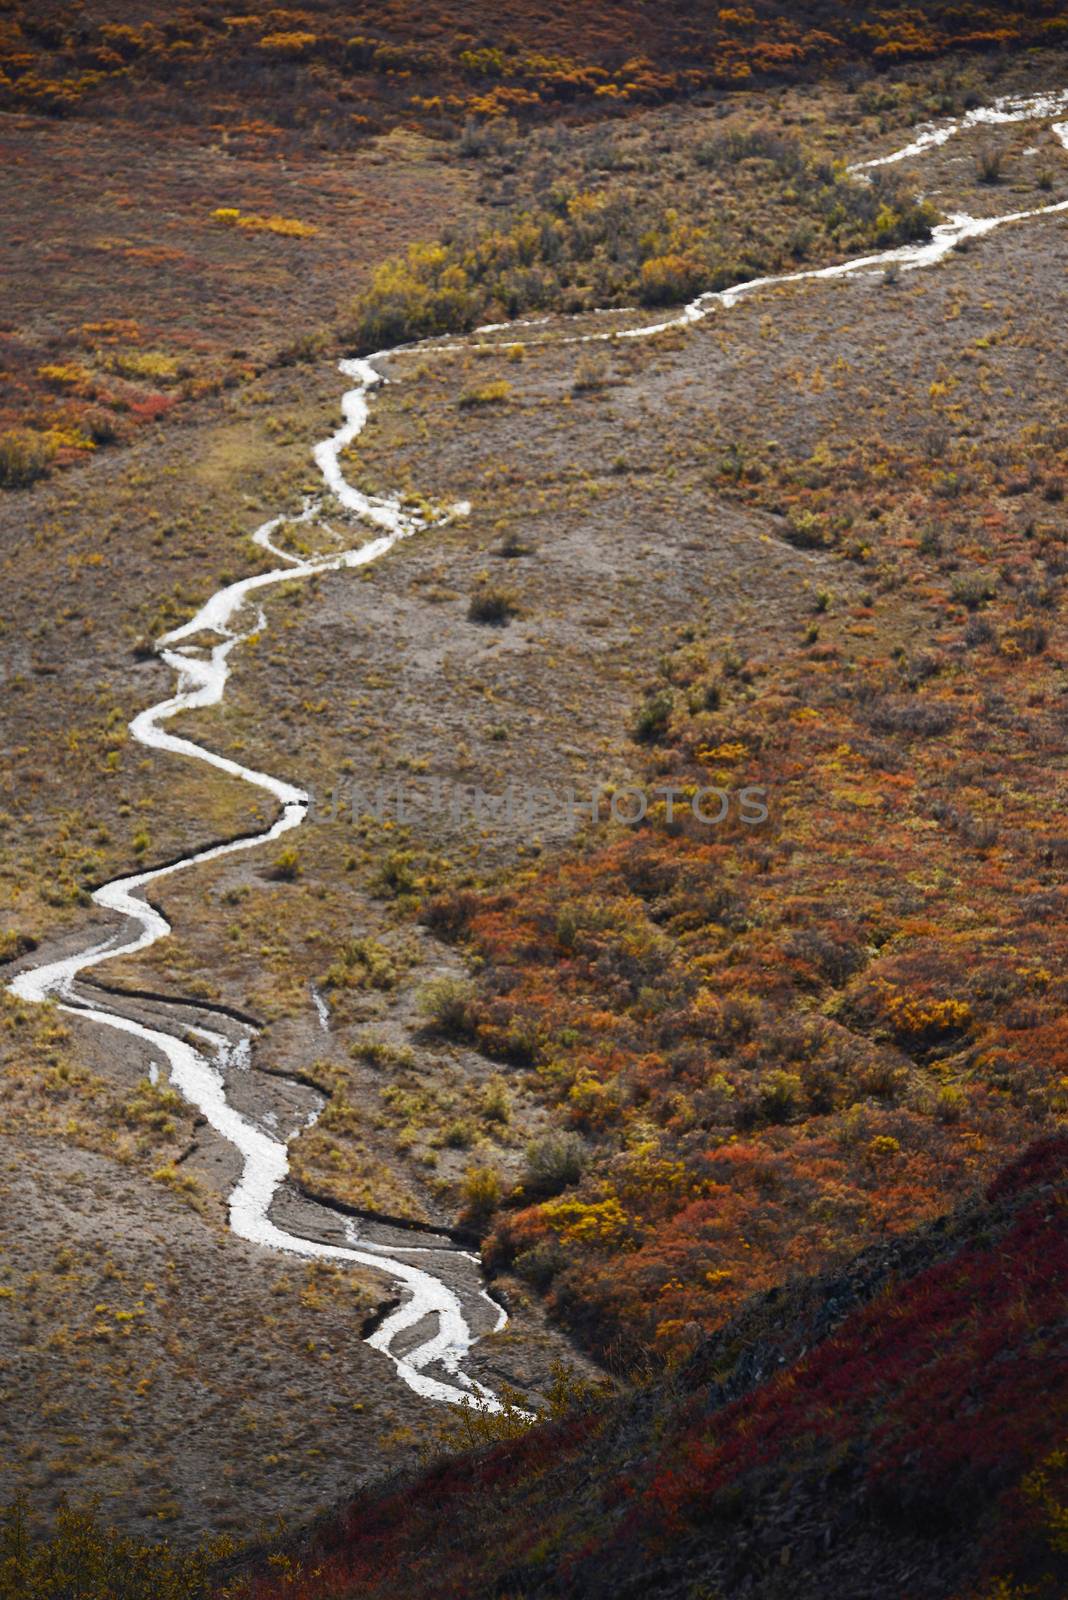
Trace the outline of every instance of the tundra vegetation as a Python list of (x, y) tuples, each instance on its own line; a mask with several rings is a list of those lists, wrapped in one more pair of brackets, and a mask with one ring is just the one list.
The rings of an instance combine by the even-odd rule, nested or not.
[[(1064, 714), (1067, 439), (1061, 414), (1065, 230), (1050, 219), (1033, 235), (1007, 229), (923, 279), (890, 268), (840, 309), (827, 286), (784, 289), (690, 335), (555, 351), (506, 333), (449, 361), (395, 356), (366, 432), (343, 459), (351, 481), (432, 512), (472, 492), (472, 512), (367, 571), (277, 589), (222, 705), (184, 719), (191, 738), (322, 789), (344, 777), (503, 776), (506, 763), (604, 762), (649, 790), (763, 789), (769, 819), (705, 829), (688, 804), (481, 858), (481, 841), (362, 816), (167, 886), (173, 937), (112, 972), (127, 988), (250, 1010), (273, 1032), (244, 1085), (292, 1126), (290, 1196), (475, 1236), (511, 1324), (479, 1347), (504, 1413), (462, 1412), (439, 1431), (355, 1335), (383, 1313), (382, 1283), (337, 1269), (247, 1259), (225, 1227), (232, 1166), (153, 1063), (89, 1047), (77, 1018), (0, 997), (5, 1166), (0, 1194), (20, 1216), (0, 1259), (5, 1404), (20, 1434), (0, 1459), (15, 1499), (0, 1534), (0, 1595), (98, 1600), (647, 1594), (653, 1567), (666, 1593), (784, 1600), (809, 1587), (855, 1600), (1054, 1600), (1065, 1591), (1065, 1116), (1068, 1111)], [(675, 306), (703, 291), (924, 238), (937, 216), (919, 189), (987, 214), (1068, 196), (1066, 159), (1047, 131), (988, 129), (935, 167), (857, 180), (844, 165), (905, 126), (1063, 69), (1064, 8), (928, 5), (407, 9), (333, 6), (243, 16), (146, 4), (136, 20), (12, 2), (0, 15), (1, 136), (45, 195), (54, 161), (111, 210), (31, 257), (0, 329), (0, 438), (9, 736), (0, 845), (0, 961), (83, 931), (101, 880), (265, 822), (222, 776), (148, 759), (126, 734), (131, 714), (167, 691), (150, 641), (255, 561), (248, 527), (312, 489), (306, 447), (336, 410), (335, 356), (536, 313)], [(277, 537), (306, 554), (338, 536), (292, 523)], [(355, 1461), (405, 1474), (352, 1492)], [(577, 1372), (555, 1368), (566, 1334)]]

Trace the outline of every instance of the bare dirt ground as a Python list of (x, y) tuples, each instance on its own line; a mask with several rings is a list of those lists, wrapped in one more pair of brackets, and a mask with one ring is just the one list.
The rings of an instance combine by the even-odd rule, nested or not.
[[(1063, 341), (1068, 223), (1054, 218), (1007, 227), (925, 275), (794, 286), (762, 294), (688, 332), (638, 344), (390, 357), (390, 380), (346, 469), (352, 482), (473, 504), (470, 516), (401, 544), (364, 574), (332, 573), (271, 596), (264, 635), (238, 653), (223, 707), (183, 719), (183, 733), (327, 796), (342, 786), (461, 784), (499, 793), (509, 782), (578, 791), (634, 773), (633, 719), (661, 654), (697, 625), (757, 664), (797, 645), (816, 614), (848, 665), (886, 642), (922, 647), (938, 618), (895, 581), (893, 512), (873, 504), (865, 560), (794, 548), (784, 518), (723, 499), (724, 458), (818, 471), (820, 451), (857, 438), (924, 440), (951, 425), (989, 447), (1058, 420), (1068, 367)], [(300, 1516), (411, 1449), (428, 1415), (354, 1332), (387, 1289), (371, 1275), (317, 1272), (239, 1244), (223, 1230), (233, 1158), (180, 1108), (145, 1098), (143, 1055), (3, 998), (0, 1044), (7, 1083), (4, 1272), (5, 1387), (15, 1421), (2, 1470), (47, 1509), (59, 1492), (98, 1488), (123, 1520), (162, 1518), (184, 1537), (209, 1527), (247, 1535), (273, 1515)], [(343, 379), (326, 363), (267, 370), (240, 388), (202, 400), (182, 430), (146, 431), (128, 450), (0, 503), (5, 721), (4, 928), (60, 951), (103, 919), (85, 907), (86, 885), (265, 822), (241, 785), (129, 744), (125, 722), (170, 691), (171, 674), (139, 648), (224, 581), (262, 564), (246, 537), (262, 518), (315, 488), (309, 448), (336, 425)], [(313, 820), (294, 839), (298, 860), (283, 880), (269, 852), (205, 866), (166, 886), (172, 938), (99, 974), (109, 984), (234, 1006), (267, 1024), (242, 1090), (247, 1107), (296, 1128), (320, 1089), (329, 1109), (291, 1148), (296, 1176), (313, 1192), (439, 1228), (458, 1221), (462, 1178), (472, 1163), (521, 1180), (524, 1146), (546, 1123), (521, 1069), (500, 1067), (426, 1029), (418, 994), (431, 978), (460, 971), (458, 958), (418, 923), (418, 903), (433, 888), (521, 870), (569, 837), (563, 808), (553, 805), (535, 830), (420, 807), (408, 827), (374, 820)], [(1024, 127), (983, 136), (1006, 152), (1003, 181), (981, 185), (972, 135), (927, 159), (922, 173), (941, 205), (1021, 210), (1068, 194), (1068, 158)], [(504, 1339), (484, 1343), (474, 1372), (537, 1385), (564, 1346), (514, 1297)], [(515, 612), (503, 627), (471, 620), (471, 599), (504, 590)], [(282, 1204), (302, 1232), (338, 1225), (294, 1191)], [(464, 398), (496, 382), (511, 388), (489, 404)]]

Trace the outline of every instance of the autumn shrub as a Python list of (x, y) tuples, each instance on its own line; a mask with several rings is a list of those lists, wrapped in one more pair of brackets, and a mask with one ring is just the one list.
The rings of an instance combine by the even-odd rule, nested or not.
[(701, 142), (695, 155), (700, 166), (708, 168), (730, 168), (747, 159), (756, 159), (769, 162), (785, 175), (796, 174), (804, 167), (803, 153), (798, 139), (767, 126), (758, 126), (754, 128), (733, 128)]
[(494, 625), (504, 625), (518, 614), (519, 608), (517, 599), (513, 592), (484, 585), (471, 598), (468, 609), (468, 619), (476, 623)]
[[(350, 147), (388, 126), (419, 124), (436, 134), (460, 135), (469, 150), (494, 149), (494, 124), (519, 116), (527, 126), (578, 108), (584, 116), (615, 117), (629, 108), (768, 82), (805, 82), (845, 67), (883, 69), (952, 52), (1057, 42), (1064, 23), (1039, 4), (992, 8), (930, 0), (917, 7), (892, 4), (877, 9), (830, 6), (652, 10), (634, 0), (599, 0), (546, 17), (511, 4), (475, 28), (467, 8), (446, 3), (426, 12), (373, 3), (358, 10), (325, 0), (310, 10), (212, 16), (178, 6), (141, 25), (83, 19), (75, 29), (24, 0), (8, 0), (0, 58), (0, 97), (6, 107), (57, 116), (125, 114), (142, 123), (161, 120), (202, 128), (209, 124), (285, 147)], [(707, 141), (708, 168), (729, 174), (754, 164), (789, 173), (794, 143), (787, 130), (763, 126), (747, 135), (727, 131)], [(902, 108), (902, 92), (878, 81), (856, 96), (860, 115), (891, 116)], [(950, 112), (969, 102), (948, 83), (931, 108)]]
[(706, 273), (702, 263), (694, 257), (678, 254), (670, 254), (651, 258), (643, 262), (640, 273), (639, 296), (642, 304), (653, 306), (677, 304), (690, 299), (705, 285)]
[(495, 1074), (485, 1084), (480, 1097), (480, 1108), (482, 1116), (488, 1121), (503, 1125), (510, 1121), (512, 1110), (511, 1098), (506, 1081), (499, 1074)]
[[(758, 662), (699, 624), (683, 627), (641, 702), (649, 787), (769, 782), (777, 795), (769, 828), (702, 830), (659, 807), (624, 835), (600, 829), (523, 880), (522, 892), (465, 900), (461, 931), (480, 960), (477, 1036), (495, 1052), (516, 1028), (537, 1041), (530, 1079), (556, 1129), (586, 1133), (585, 1163), (562, 1208), (524, 1182), (524, 1206), (502, 1205), (485, 1245), (494, 1270), (513, 1270), (546, 1296), (550, 1310), (592, 1348), (679, 1349), (693, 1324), (715, 1328), (748, 1294), (938, 1213), (1063, 1112), (1068, 1062), (1062, 983), (1053, 953), (1068, 934), (1068, 900), (1059, 892), (1068, 846), (1059, 816), (1059, 767), (1038, 754), (1061, 746), (1056, 664), (1063, 647), (1063, 540), (1021, 531), (1000, 490), (1001, 465), (972, 457), (961, 479), (959, 516), (946, 518), (939, 491), (948, 456), (931, 457), (918, 439), (916, 451), (819, 446), (809, 458), (780, 465), (764, 453), (759, 474), (718, 469), (730, 493), (783, 519), (803, 510), (848, 528), (893, 494), (894, 594), (921, 595), (938, 635), (895, 630), (884, 646), (864, 625), (876, 602), (865, 592), (852, 614), (840, 598), (821, 615), (834, 648)], [(1030, 495), (1064, 470), (1060, 432), (1007, 446), (1002, 460), (1033, 459)], [(952, 578), (975, 569), (1001, 578), (981, 613), (945, 611)]]
[[(584, 186), (572, 179), (534, 182), (534, 197), (491, 226), (453, 233), (436, 245), (413, 245), (404, 256), (384, 263), (353, 307), (351, 338), (361, 349), (375, 350), (429, 336), (468, 331), (479, 322), (508, 320), (538, 309), (582, 310), (589, 305), (678, 305), (707, 290), (720, 289), (790, 264), (791, 251), (782, 241), (748, 242), (737, 250), (729, 229), (710, 225), (698, 190), (686, 191), (670, 206), (659, 187), (634, 183), (609, 169), (608, 176)], [(797, 142), (782, 141), (782, 153), (762, 167), (801, 212), (809, 228), (804, 251), (841, 251), (896, 244), (928, 236), (936, 214), (891, 175), (878, 173), (866, 184), (827, 163), (811, 159)], [(752, 135), (755, 145), (764, 148), (762, 136)], [(766, 208), (767, 198), (757, 185), (760, 202)]]
[[(989, 1206), (975, 1200), (906, 1239), (880, 1238), (878, 1248), (833, 1274), (754, 1295), (722, 1330), (705, 1339), (691, 1322), (676, 1362), (627, 1366), (628, 1348), (613, 1347), (614, 1365), (634, 1379), (618, 1391), (560, 1368), (537, 1399), (502, 1388), (503, 1412), (447, 1407), (420, 1476), (371, 1488), (325, 1520), (288, 1555), (276, 1555), (250, 1593), (257, 1600), (325, 1600), (326, 1595), (388, 1600), (402, 1572), (406, 1599), (515, 1593), (520, 1560), (527, 1592), (607, 1597), (662, 1592), (709, 1593), (952, 1594), (962, 1600), (1061, 1600), (1068, 1456), (1063, 1446), (1065, 1285), (1064, 1139), (1035, 1148), (996, 1182)], [(613, 1209), (568, 1198), (551, 1209), (566, 1252), (579, 1255)], [(872, 1184), (895, 1184), (906, 1156), (892, 1134), (876, 1134), (858, 1156)], [(738, 1221), (727, 1181), (708, 1202), (687, 1207), (686, 1224), (709, 1241)], [(637, 1252), (645, 1297), (657, 1307), (665, 1298), (647, 1252)], [(730, 1270), (702, 1266), (710, 1295), (729, 1293)], [(610, 1296), (633, 1256), (625, 1253), (596, 1288)], [(772, 1196), (782, 1170), (766, 1175), (765, 1194)], [(668, 1286), (686, 1273), (675, 1255)]]
[(769, 1123), (786, 1122), (800, 1108), (803, 1095), (803, 1082), (799, 1074), (775, 1068), (761, 1083), (758, 1092), (758, 1103), (762, 1115)]
[(500, 1204), (501, 1196), (501, 1184), (499, 1174), (492, 1168), (481, 1166), (469, 1168), (463, 1178), (460, 1189), (463, 1212), (466, 1220), (479, 1227), (485, 1227)]
[(93, 443), (99, 445), (113, 444), (119, 438), (119, 428), (114, 414), (102, 407), (95, 407), (85, 413), (82, 423)]
[(596, 392), (605, 386), (608, 381), (608, 366), (603, 351), (584, 350), (577, 364), (572, 386), (574, 393), (583, 393)]
[(373, 990), (391, 990), (398, 982), (398, 966), (392, 952), (378, 940), (370, 936), (348, 939), (339, 946), (335, 959), (321, 979), (324, 989)]
[(478, 409), (503, 403), (509, 399), (512, 393), (512, 385), (503, 379), (464, 390), (460, 395), (457, 403), (460, 409)]
[(302, 60), (313, 50), (318, 41), (316, 35), (310, 32), (293, 30), (276, 32), (265, 36), (260, 40), (260, 49), (269, 55), (290, 60)]
[(833, 985), (841, 985), (863, 967), (867, 959), (865, 951), (857, 943), (836, 937), (812, 926), (790, 936), (788, 949), (802, 961), (811, 964), (821, 976)]
[(442, 1132), (441, 1139), (446, 1148), (455, 1149), (467, 1149), (474, 1143), (477, 1136), (477, 1131), (470, 1119), (458, 1118), (448, 1123)]
[(103, 1524), (93, 1508), (60, 1507), (51, 1534), (43, 1539), (31, 1538), (25, 1504), (17, 1501), (7, 1507), (0, 1525), (0, 1600), (208, 1600), (212, 1554), (180, 1553), (166, 1544), (148, 1545)]
[(922, 738), (935, 738), (946, 734), (953, 728), (956, 718), (952, 706), (915, 697), (887, 697), (879, 700), (869, 714), (870, 727), (877, 733)]
[(0, 487), (12, 489), (28, 487), (47, 474), (56, 452), (53, 444), (41, 435), (26, 429), (15, 429), (0, 434)]
[(809, 509), (801, 509), (790, 513), (783, 533), (787, 541), (796, 548), (805, 550), (825, 548), (831, 541), (830, 534), (825, 519)]
[(374, 350), (437, 334), (469, 330), (486, 304), (459, 261), (445, 246), (411, 246), (406, 257), (386, 262), (375, 271), (370, 288), (356, 302), (353, 336), (361, 347)]
[(275, 881), (289, 883), (295, 882), (301, 876), (302, 866), (299, 852), (294, 846), (286, 846), (276, 856), (269, 870), (269, 874)]

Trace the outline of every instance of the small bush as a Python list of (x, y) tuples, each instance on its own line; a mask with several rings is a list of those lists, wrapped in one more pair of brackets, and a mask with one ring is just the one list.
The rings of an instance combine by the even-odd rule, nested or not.
[(434, 1030), (448, 1036), (461, 1036), (470, 1031), (471, 1021), (471, 1009), (474, 998), (474, 988), (466, 979), (449, 976), (431, 981), (419, 991), (417, 1002), (420, 1013)]
[(965, 646), (970, 650), (992, 642), (996, 636), (994, 627), (985, 617), (973, 616), (969, 620), (965, 628), (963, 638)]
[(301, 871), (301, 863), (298, 851), (292, 847), (287, 847), (280, 851), (273, 863), (268, 874), (273, 880), (283, 882), (294, 882), (299, 878)]
[(799, 1075), (776, 1068), (768, 1074), (758, 1091), (759, 1106), (763, 1119), (770, 1123), (785, 1123), (795, 1114), (802, 1100), (803, 1084)]
[(565, 1188), (578, 1182), (585, 1167), (586, 1147), (579, 1135), (568, 1132), (553, 1132), (531, 1143), (527, 1149), (524, 1176), (524, 1187), (531, 1193), (546, 1197), (558, 1194)]
[(673, 707), (672, 695), (664, 689), (649, 695), (638, 712), (633, 731), (634, 741), (641, 743), (655, 743), (663, 736), (667, 729)]
[(513, 616), (517, 615), (519, 609), (515, 596), (509, 591), (485, 587), (472, 597), (468, 609), (468, 619), (476, 623), (501, 626), (507, 624)]
[(826, 548), (830, 542), (824, 520), (812, 511), (803, 510), (790, 514), (784, 532), (784, 538), (795, 548), (804, 550), (821, 549)]
[(104, 408), (92, 408), (83, 419), (83, 424), (93, 444), (104, 445), (114, 443), (118, 436), (118, 429), (114, 416)]
[(493, 548), (491, 552), (495, 556), (506, 559), (516, 559), (531, 554), (533, 547), (524, 543), (520, 535), (514, 530), (510, 530), (502, 538), (498, 545)]
[(701, 262), (691, 256), (670, 254), (646, 260), (641, 269), (639, 295), (642, 304), (649, 306), (677, 304), (690, 300), (702, 289), (706, 273)]
[(577, 364), (572, 386), (573, 391), (577, 393), (597, 391), (608, 383), (608, 369), (603, 353), (587, 350), (582, 353)]
[(55, 453), (55, 447), (49, 440), (29, 430), (17, 429), (0, 434), (0, 487), (12, 489), (27, 487), (47, 474)]
[(465, 1217), (470, 1221), (481, 1225), (487, 1221), (499, 1207), (501, 1196), (500, 1178), (494, 1169), (485, 1167), (472, 1167), (467, 1170), (461, 1185), (461, 1198)]
[(415, 1064), (415, 1053), (406, 1046), (395, 1046), (380, 1038), (372, 1036), (360, 1039), (353, 1043), (349, 1051), (354, 1059), (361, 1060), (375, 1067), (387, 1067), (408, 1068)]
[(942, 703), (926, 701), (913, 697), (895, 702), (886, 700), (877, 703), (870, 716), (870, 726), (875, 733), (882, 735), (912, 736), (932, 738), (946, 734), (954, 727), (956, 719), (951, 707)]
[(457, 402), (460, 409), (469, 409), (485, 407), (506, 402), (512, 394), (512, 385), (505, 380), (499, 380), (462, 392)]
[(446, 1126), (443, 1132), (442, 1141), (447, 1148), (454, 1149), (467, 1149), (476, 1141), (476, 1130), (468, 1119), (455, 1119)]
[(259, 48), (269, 55), (289, 60), (304, 60), (319, 42), (315, 33), (303, 31), (281, 31), (264, 36), (259, 42)]
[(340, 946), (337, 956), (320, 981), (324, 989), (375, 990), (385, 991), (394, 988), (398, 979), (398, 971), (393, 955), (389, 949), (372, 936), (349, 939)]
[(989, 185), (995, 185), (1002, 182), (1004, 159), (1001, 153), (991, 148), (987, 147), (980, 151), (976, 165), (976, 174), (979, 182)]
[(973, 611), (993, 599), (997, 586), (995, 576), (984, 571), (975, 571), (958, 575), (953, 581), (951, 589), (952, 598), (958, 604), (965, 606), (968, 610)]
[(495, 1075), (486, 1082), (481, 1095), (480, 1108), (483, 1116), (486, 1120), (501, 1124), (508, 1124), (511, 1116), (511, 1101), (506, 1082), (500, 1075)]
[(0, 964), (12, 961), (36, 949), (38, 942), (33, 936), (23, 932), (17, 932), (13, 930), (6, 930), (0, 933)]

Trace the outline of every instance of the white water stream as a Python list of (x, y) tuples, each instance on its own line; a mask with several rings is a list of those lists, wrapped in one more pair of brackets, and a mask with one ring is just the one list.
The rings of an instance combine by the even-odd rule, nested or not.
[[(373, 562), (400, 540), (437, 522), (405, 509), (399, 496), (366, 496), (345, 481), (341, 455), (367, 423), (369, 393), (384, 381), (372, 358), (342, 361), (339, 369), (354, 385), (342, 397), (343, 426), (315, 447), (314, 457), (332, 502), (381, 532), (370, 543), (327, 556), (299, 559), (274, 540), (284, 527), (321, 521), (322, 502), (309, 500), (298, 517), (277, 516), (257, 530), (253, 540), (282, 565), (224, 587), (210, 597), (193, 618), (156, 641), (161, 657), (177, 676), (174, 695), (137, 715), (129, 726), (134, 739), (149, 748), (207, 763), (268, 793), (280, 806), (270, 828), (190, 855), (169, 865), (112, 881), (95, 891), (93, 902), (122, 919), (122, 927), (103, 942), (68, 957), (22, 969), (9, 985), (12, 992), (27, 1003), (53, 1002), (91, 1022), (134, 1036), (166, 1059), (171, 1083), (240, 1154), (244, 1168), (228, 1202), (231, 1228), (241, 1238), (276, 1251), (387, 1270), (403, 1292), (401, 1303), (368, 1337), (367, 1343), (390, 1358), (404, 1382), (427, 1399), (501, 1409), (495, 1395), (463, 1371), (463, 1360), (475, 1340), (457, 1293), (426, 1267), (410, 1265), (405, 1256), (434, 1257), (435, 1247), (383, 1245), (360, 1239), (353, 1225), (345, 1225), (345, 1247), (308, 1239), (278, 1226), (271, 1218), (271, 1206), (288, 1174), (287, 1146), (266, 1124), (260, 1126), (228, 1103), (226, 1072), (248, 1066), (248, 1046), (202, 1028), (171, 1033), (89, 1003), (73, 988), (78, 975), (104, 962), (144, 950), (170, 933), (170, 923), (144, 896), (149, 886), (207, 860), (258, 847), (300, 826), (310, 809), (307, 791), (167, 731), (164, 725), (182, 711), (218, 705), (224, 695), (232, 649), (267, 622), (254, 597), (278, 583)], [(904, 272), (933, 266), (963, 241), (1011, 224), (1068, 210), (1068, 201), (981, 220), (957, 214), (935, 229), (930, 242), (885, 250), (835, 266), (752, 280), (724, 291), (702, 294), (669, 320), (566, 336), (559, 342), (582, 343), (649, 337), (670, 328), (685, 327), (760, 290), (808, 280), (846, 278), (894, 266)], [(857, 174), (923, 154), (972, 126), (1044, 120), (1068, 151), (1068, 124), (1051, 121), (1068, 109), (1068, 92), (1001, 101), (951, 122), (923, 129), (908, 146), (850, 169)], [(491, 334), (551, 322), (541, 317), (530, 324), (487, 325), (475, 331), (475, 343)], [(456, 350), (466, 346), (426, 340), (395, 353)], [(196, 641), (215, 636), (208, 654), (198, 653)], [(504, 1312), (480, 1290), (496, 1313), (497, 1327), (504, 1325)], [(329, 1017), (317, 996), (320, 1023), (328, 1028)], [(418, 1329), (425, 1320), (433, 1330), (418, 1343)], [(463, 515), (469, 507), (462, 503), (445, 515)], [(188, 1042), (190, 1033), (205, 1045), (200, 1049)]]

